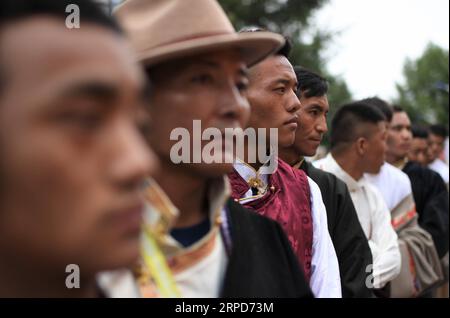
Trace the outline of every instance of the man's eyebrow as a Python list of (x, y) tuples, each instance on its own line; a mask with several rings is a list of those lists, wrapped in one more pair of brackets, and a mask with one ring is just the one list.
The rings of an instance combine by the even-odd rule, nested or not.
[(409, 128), (410, 126), (411, 125), (401, 124), (397, 124), (395, 125), (391, 125), (392, 128)]
[(113, 99), (117, 97), (119, 90), (117, 85), (111, 83), (94, 81), (87, 82), (75, 83), (61, 93), (59, 97), (62, 98), (85, 97), (96, 99), (103, 99), (101, 100), (109, 99)]
[[(203, 66), (215, 69), (219, 69), (220, 68), (220, 64), (214, 61), (213, 61), (205, 59), (203, 60), (199, 60), (195, 61), (190, 65), (191, 67), (198, 66)], [(244, 66), (240, 66), (237, 72), (240, 76), (249, 77), (248, 68)]]
[(189, 68), (189, 69), (191, 68), (195, 69), (195, 67), (202, 66), (216, 69), (220, 67), (219, 63), (210, 60), (204, 59), (200, 59), (187, 63), (183, 63), (185, 64), (181, 67), (182, 69)]
[(319, 104), (317, 103), (313, 103), (306, 106), (306, 108), (310, 109), (315, 108), (321, 110), (324, 108)]
[[(219, 63), (206, 59), (198, 59), (194, 60), (183, 60), (179, 62), (173, 64), (170, 68), (174, 73), (179, 73), (188, 70), (195, 70), (199, 67), (206, 67), (210, 68), (217, 69), (220, 67)], [(151, 69), (150, 72), (151, 74)]]
[(292, 80), (284, 78), (280, 78), (275, 80), (272, 82), (272, 85), (282, 84), (288, 86), (294, 84), (295, 84), (295, 87), (297, 87), (297, 81), (293, 82)]

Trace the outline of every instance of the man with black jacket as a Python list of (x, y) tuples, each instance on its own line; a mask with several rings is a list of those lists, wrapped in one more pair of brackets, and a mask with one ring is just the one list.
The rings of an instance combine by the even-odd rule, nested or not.
[[(155, 180), (149, 180), (145, 192), (148, 204), (141, 266), (137, 269), (139, 290), (143, 297), (311, 297), (312, 294), (284, 233), (277, 223), (248, 211), (230, 199), (230, 189), (226, 174), (232, 170), (232, 162), (206, 162), (203, 149), (211, 143), (195, 139), (195, 120), (200, 120), (201, 127), (217, 129), (222, 134), (226, 128), (244, 127), (249, 114), (248, 102), (243, 93), (247, 85), (247, 67), (256, 63), (283, 45), (283, 37), (270, 33), (251, 35), (238, 35), (217, 2), (210, 0), (191, 1), (181, 0), (158, 0), (152, 1), (130, 0), (116, 10), (116, 15), (129, 34), (140, 62), (145, 68), (154, 91), (149, 96), (147, 109), (152, 121), (151, 132), (144, 133), (161, 162), (160, 169), (155, 175)], [(190, 150), (187, 158), (181, 158), (173, 151), (182, 140), (177, 143), (172, 137), (174, 133), (180, 136), (186, 133), (194, 138), (186, 144)], [(222, 154), (231, 158), (233, 153), (226, 150)], [(221, 138), (210, 142), (217, 145), (222, 142)], [(198, 153), (203, 155), (196, 160)]]

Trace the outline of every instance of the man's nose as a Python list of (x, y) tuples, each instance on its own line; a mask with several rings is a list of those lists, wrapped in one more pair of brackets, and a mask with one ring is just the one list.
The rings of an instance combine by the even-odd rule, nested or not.
[(325, 116), (321, 116), (323, 117), (319, 120), (319, 122), (317, 126), (317, 131), (323, 134), (325, 134), (328, 130), (327, 122)]
[(230, 85), (225, 88), (225, 92), (220, 96), (219, 105), (219, 113), (220, 117), (232, 120), (245, 121), (244, 125), (248, 119), (250, 112), (250, 107), (247, 99), (236, 87), (234, 83), (230, 83)]
[(158, 164), (158, 160), (152, 149), (147, 144), (143, 138), (139, 133), (137, 129), (132, 123), (126, 124), (125, 123), (117, 127), (114, 140), (113, 150), (111, 151), (112, 161), (109, 172), (112, 180), (117, 184), (128, 186), (139, 186), (142, 181), (153, 174)]
[(287, 104), (287, 108), (286, 110), (290, 113), (298, 112), (299, 108), (300, 110), (301, 104), (299, 99), (293, 90), (290, 94), (288, 103)]
[(412, 138), (412, 136), (411, 132), (407, 129), (404, 129), (403, 128), (402, 133), (401, 135), (403, 139), (408, 140)]

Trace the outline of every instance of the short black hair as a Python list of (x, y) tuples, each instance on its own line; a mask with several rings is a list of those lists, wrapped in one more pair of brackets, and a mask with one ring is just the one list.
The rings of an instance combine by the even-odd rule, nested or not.
[(289, 59), (292, 48), (292, 43), (290, 39), (286, 36), (284, 36), (285, 42), (283, 46), (274, 54), (277, 55), (281, 55)]
[(393, 105), (392, 108), (393, 114), (396, 113), (402, 112), (406, 112), (406, 110), (402, 107), (399, 105)]
[(429, 126), (429, 131), (434, 135), (440, 136), (441, 137), (445, 139), (448, 135), (448, 131), (446, 127), (444, 125), (438, 124), (434, 124)]
[(328, 83), (326, 79), (318, 74), (304, 67), (300, 66), (295, 66), (294, 69), (297, 79), (298, 83), (297, 88), (297, 96), (299, 97), (303, 96), (307, 98), (314, 97), (320, 97), (326, 95), (328, 91)]
[[(274, 55), (281, 55), (287, 58), (289, 58), (291, 50), (292, 50), (292, 43), (290, 39), (286, 36), (282, 35), (284, 37), (285, 41), (284, 45), (277, 51), (276, 51)], [(260, 32), (273, 32), (262, 27), (248, 26), (249, 27), (244, 27), (237, 32), (239, 33)]]
[(423, 126), (415, 124), (413, 126), (412, 124), (411, 130), (413, 138), (428, 139), (429, 133), (427, 129)]
[(376, 96), (372, 97), (361, 100), (361, 102), (370, 104), (371, 105), (379, 109), (385, 116), (388, 122), (392, 122), (393, 112), (392, 107), (385, 101), (380, 98)]
[(358, 101), (341, 106), (335, 114), (331, 122), (331, 130), (330, 139), (331, 149), (335, 148), (343, 143), (353, 142), (353, 141), (362, 136), (367, 137), (366, 132), (363, 132), (358, 135), (362, 130), (358, 128), (363, 124), (377, 124), (380, 122), (387, 121), (384, 115), (380, 110), (369, 104), (364, 102)]

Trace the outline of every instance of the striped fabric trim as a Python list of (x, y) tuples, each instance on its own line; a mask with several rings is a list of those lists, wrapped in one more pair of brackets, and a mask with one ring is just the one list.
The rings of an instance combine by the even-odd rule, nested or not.
[(391, 219), (392, 217), (391, 223), (394, 229), (397, 231), (404, 226), (418, 217), (417, 215), (415, 203), (411, 193), (403, 199), (391, 212)]

